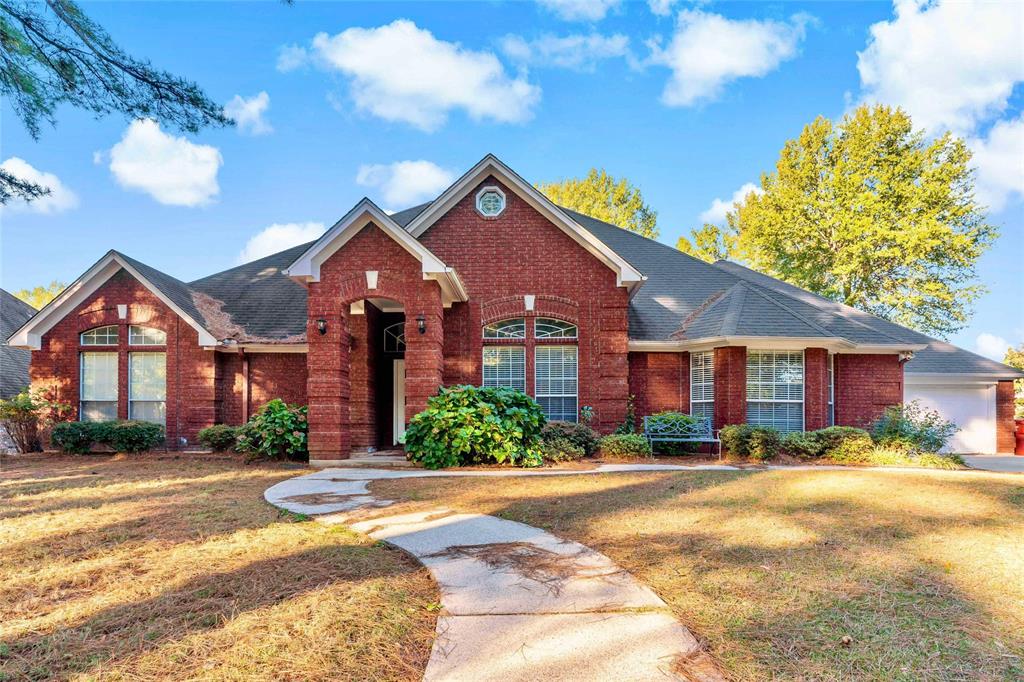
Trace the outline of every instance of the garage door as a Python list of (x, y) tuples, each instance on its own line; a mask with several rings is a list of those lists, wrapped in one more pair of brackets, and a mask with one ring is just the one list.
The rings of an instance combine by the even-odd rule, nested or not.
[(959, 453), (996, 453), (996, 385), (976, 386), (915, 385), (907, 384), (905, 390), (905, 402), (918, 400), (923, 407), (937, 411), (945, 418), (957, 424), (960, 428), (947, 447), (947, 451)]

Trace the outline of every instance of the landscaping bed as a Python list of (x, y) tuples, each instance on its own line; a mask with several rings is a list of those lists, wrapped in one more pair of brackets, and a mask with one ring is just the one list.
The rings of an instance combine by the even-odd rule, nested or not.
[(73, 679), (420, 680), (434, 635), (438, 594), (425, 569), (404, 553), (351, 532), (279, 512), (263, 500), (264, 489), (297, 473), (292, 465), (242, 465), (240, 458), (144, 454), (129, 456), (76, 456), (23, 455), (0, 460), (0, 679)]
[(1024, 535), (1024, 488), (1019, 479), (994, 474), (933, 471), (775, 471), (711, 471), (547, 477), (412, 479), (373, 482), (374, 495), (403, 502), (386, 510), (391, 515), (440, 505), (459, 511), (486, 513), (540, 527), (603, 552), (659, 594), (734, 680), (847, 680), (995, 680), (1024, 678)]

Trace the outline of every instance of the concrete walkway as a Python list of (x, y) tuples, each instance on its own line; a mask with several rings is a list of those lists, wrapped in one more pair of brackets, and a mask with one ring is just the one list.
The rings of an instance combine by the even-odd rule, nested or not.
[(966, 464), (972, 468), (981, 470), (1008, 473), (1024, 473), (1024, 456), (1004, 455), (978, 455), (968, 456), (964, 455), (963, 458)]
[[(471, 471), (433, 472), (421, 470), (327, 469), (279, 483), (265, 491), (267, 502), (290, 511), (315, 516), (323, 523), (345, 523), (355, 530), (398, 546), (413, 555), (429, 569), (440, 589), (443, 609), (424, 679), (431, 681), (636, 680), (723, 680), (691, 633), (671, 615), (664, 601), (601, 553), (533, 527), (487, 515), (458, 513), (442, 508), (357, 522), (350, 519), (352, 510), (390, 505), (391, 501), (374, 499), (366, 485), (377, 479), (442, 476), (575, 475), (607, 472), (694, 469), (667, 465), (604, 465), (593, 471)], [(700, 468), (733, 469), (723, 465)], [(680, 662), (688, 674), (678, 673)]]

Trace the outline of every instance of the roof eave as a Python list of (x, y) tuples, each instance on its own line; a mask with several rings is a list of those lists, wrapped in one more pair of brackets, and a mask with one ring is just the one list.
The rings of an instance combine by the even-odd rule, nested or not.
[(741, 336), (736, 335), (677, 340), (629, 340), (628, 350), (635, 352), (676, 352), (708, 350), (717, 347), (742, 346), (760, 349), (811, 348), (824, 348), (829, 351), (855, 354), (876, 353), (895, 354), (913, 352), (922, 350), (927, 346), (920, 344), (858, 344), (841, 337), (789, 337)]

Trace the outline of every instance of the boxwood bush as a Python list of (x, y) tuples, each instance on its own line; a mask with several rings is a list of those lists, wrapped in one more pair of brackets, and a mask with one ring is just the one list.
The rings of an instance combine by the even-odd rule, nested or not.
[(767, 461), (775, 458), (778, 454), (782, 445), (782, 438), (780, 433), (776, 429), (764, 427), (757, 427), (752, 430), (747, 444), (748, 450), (748, 456), (752, 459), (759, 461)]
[(559, 437), (557, 438), (544, 438), (540, 445), (542, 459), (545, 464), (554, 464), (571, 461), (578, 461), (585, 456), (585, 450), (573, 441), (566, 438)]
[(585, 423), (577, 423), (562, 421), (549, 421), (543, 428), (541, 434), (543, 441), (547, 442), (555, 440), (568, 440), (582, 450), (586, 456), (591, 456), (596, 452), (600, 435)]
[(754, 429), (753, 426), (746, 424), (736, 424), (734, 425), (726, 425), (720, 431), (719, 437), (721, 441), (722, 448), (727, 452), (732, 455), (740, 457), (747, 457), (749, 454), (749, 441)]
[(88, 453), (95, 444), (107, 445), (117, 452), (136, 453), (151, 450), (163, 444), (165, 437), (164, 427), (150, 422), (131, 420), (100, 422), (65, 422), (55, 425), (51, 437), (52, 444), (67, 453), (80, 454)]
[(646, 438), (638, 434), (612, 434), (602, 438), (599, 443), (599, 452), (602, 457), (611, 458), (648, 458), (653, 455), (651, 447)]
[(208, 427), (199, 431), (197, 435), (197, 440), (205, 446), (216, 452), (225, 452), (234, 448), (237, 440), (239, 428), (227, 425), (220, 424)]
[(542, 409), (536, 401), (522, 392), (507, 388), (462, 385), (445, 388), (428, 400), (427, 408), (411, 419), (404, 438), (408, 459), (421, 463), (429, 470), (478, 463), (493, 463), (526, 466), (538, 466), (542, 463), (541, 432), (546, 423)]

